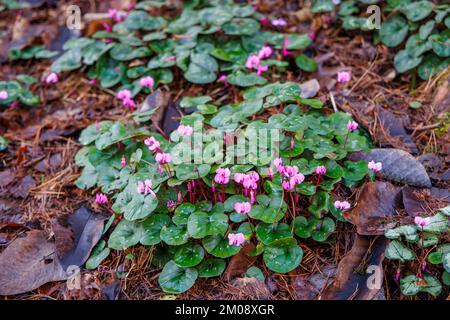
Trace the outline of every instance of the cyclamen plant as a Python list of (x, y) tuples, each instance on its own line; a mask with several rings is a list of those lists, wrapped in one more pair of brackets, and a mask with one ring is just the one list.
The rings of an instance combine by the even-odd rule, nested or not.
[[(97, 187), (102, 193), (96, 196), (97, 203), (106, 203), (114, 213), (108, 225), (115, 225), (107, 244), (96, 250), (90, 260), (89, 267), (96, 268), (111, 249), (124, 250), (138, 244), (155, 247), (152, 264), (163, 269), (158, 282), (167, 293), (180, 293), (189, 289), (199, 277), (220, 276), (226, 266), (226, 260), (236, 254), (250, 241), (256, 246), (253, 255), (260, 256), (270, 271), (284, 273), (294, 270), (301, 262), (303, 254), (301, 243), (309, 238), (318, 241), (327, 241), (336, 227), (336, 220), (345, 221), (341, 213), (351, 207), (346, 199), (337, 199), (336, 188), (353, 188), (367, 178), (370, 171), (367, 161), (352, 162), (345, 159), (348, 152), (369, 150), (370, 145), (363, 131), (356, 129), (349, 132), (347, 124), (353, 121), (349, 115), (339, 112), (325, 115), (309, 105), (318, 106), (314, 99), (303, 100), (299, 84), (292, 83), (275, 83), (260, 87), (253, 87), (243, 92), (241, 102), (219, 107), (211, 104), (212, 97), (184, 97), (179, 105), (186, 107), (196, 105), (197, 111), (182, 118), (180, 125), (170, 136), (170, 141), (157, 133), (148, 131), (144, 123), (140, 122), (140, 109), (133, 113), (134, 120), (126, 123), (106, 121), (91, 125), (82, 132), (79, 140), (84, 146), (77, 154), (76, 163), (85, 168), (76, 183), (81, 188)], [(270, 135), (275, 134), (278, 158), (271, 152), (246, 146), (235, 150), (248, 161), (239, 165), (233, 157), (227, 159), (224, 144), (234, 140), (230, 134), (236, 129), (248, 141), (253, 138), (252, 144), (259, 145), (266, 141), (260, 137), (252, 138), (252, 130), (265, 130)], [(201, 162), (194, 162), (195, 148), (188, 162), (177, 162), (177, 151), (185, 144), (200, 148)], [(270, 106), (283, 111), (266, 118), (260, 117)], [(211, 139), (211, 129), (218, 129), (221, 139)], [(206, 102), (213, 107), (204, 114), (202, 104)], [(200, 134), (205, 137), (200, 143), (191, 141)], [(197, 129), (198, 120), (205, 126)]]
[[(385, 252), (386, 258), (399, 262), (398, 269), (394, 279), (399, 283), (402, 294), (408, 296), (415, 295), (421, 292), (428, 293), (436, 297), (442, 292), (442, 287), (441, 280), (445, 286), (450, 286), (450, 244), (447, 237), (450, 225), (450, 206), (439, 210), (435, 215), (428, 217), (415, 216), (414, 224), (403, 225), (386, 231), (385, 236), (390, 239), (392, 239)], [(420, 255), (415, 254), (419, 251)]]

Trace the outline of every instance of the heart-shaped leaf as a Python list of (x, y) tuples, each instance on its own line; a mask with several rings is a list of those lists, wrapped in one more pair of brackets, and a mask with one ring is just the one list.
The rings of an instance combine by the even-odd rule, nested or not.
[(164, 292), (174, 294), (179, 294), (184, 292), (191, 288), (194, 284), (198, 276), (197, 269), (193, 268), (185, 268), (177, 266), (174, 261), (169, 261), (164, 267), (159, 277), (158, 282)]

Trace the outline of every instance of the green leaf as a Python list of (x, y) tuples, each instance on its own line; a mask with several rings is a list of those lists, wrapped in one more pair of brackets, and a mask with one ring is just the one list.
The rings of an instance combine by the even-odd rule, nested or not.
[(312, 233), (312, 237), (314, 241), (322, 242), (326, 240), (332, 232), (334, 232), (335, 228), (335, 224), (334, 220), (326, 216), (323, 220), (318, 223)]
[(312, 5), (311, 8), (311, 12), (314, 13), (333, 12), (335, 9), (335, 5), (332, 0), (315, 0)]
[(264, 261), (267, 267), (274, 272), (285, 273), (289, 272), (295, 269), (300, 263), (302, 259), (303, 255), (303, 251), (298, 245), (295, 239), (291, 238), (285, 238), (272, 242), (265, 250), (263, 256)]
[(404, 246), (400, 241), (394, 240), (389, 243), (389, 244), (385, 251), (385, 255), (387, 259), (394, 260), (399, 260), (402, 262), (413, 260), (415, 256), (414, 252), (410, 249)]
[(176, 208), (175, 213), (175, 214), (172, 219), (175, 224), (179, 226), (188, 224), (188, 220), (189, 216), (196, 210), (196, 206), (190, 203), (184, 203), (182, 204)]
[(225, 23), (222, 27), (223, 30), (225, 34), (230, 35), (252, 35), (256, 33), (260, 29), (260, 25), (256, 20), (248, 18), (234, 18), (229, 22)]
[(198, 276), (204, 278), (216, 277), (221, 275), (225, 269), (226, 268), (226, 264), (225, 260), (212, 258), (204, 261), (197, 267), (198, 271)]
[(434, 54), (429, 54), (424, 57), (424, 58), (421, 64), (418, 69), (418, 73), (419, 77), (423, 80), (428, 80), (429, 78), (434, 76), (446, 68), (450, 65), (450, 58), (443, 59), (439, 57)]
[(116, 60), (121, 61), (127, 61), (143, 57), (150, 55), (150, 51), (148, 48), (144, 47), (134, 48), (126, 44), (118, 43), (111, 49), (110, 53), (111, 57)]
[(407, 296), (415, 295), (420, 292), (426, 292), (436, 297), (440, 294), (442, 290), (442, 286), (437, 278), (430, 275), (426, 275), (421, 279), (414, 275), (410, 275), (401, 279), (400, 280), (400, 288), (403, 294)]
[(195, 97), (189, 96), (183, 97), (183, 98), (180, 103), (180, 107), (183, 108), (187, 108), (194, 107), (200, 105), (206, 104), (206, 103), (211, 101), (212, 99), (211, 97), (206, 95), (207, 96), (199, 96)]
[(185, 268), (177, 266), (174, 261), (169, 261), (164, 267), (159, 277), (158, 282), (164, 292), (174, 294), (179, 294), (184, 292), (190, 289), (194, 284), (198, 276), (197, 269), (193, 268)]
[(264, 274), (263, 273), (260, 268), (253, 266), (246, 271), (245, 276), (251, 278), (255, 278), (260, 281), (264, 282), (265, 280)]
[(435, 26), (435, 21), (431, 20), (429, 21), (420, 27), (419, 31), (419, 35), (421, 40), (426, 40), (428, 37), (432, 32)]
[(269, 245), (273, 242), (280, 239), (287, 238), (292, 238), (292, 231), (290, 227), (286, 223), (276, 224), (277, 223), (271, 224), (263, 223), (259, 223), (256, 229), (256, 235), (264, 244)]
[(151, 214), (147, 219), (142, 222), (142, 236), (139, 242), (144, 245), (153, 245), (157, 244), (161, 241), (160, 234), (163, 227), (169, 225), (170, 221), (170, 216), (163, 214)]
[(62, 55), (56, 60), (52, 63), (51, 70), (54, 72), (59, 73), (63, 71), (69, 71), (77, 69), (82, 66), (81, 65), (81, 58), (82, 60), (81, 48), (73, 48), (75, 49), (71, 49)]
[(205, 84), (213, 82), (216, 80), (216, 74), (218, 70), (218, 65), (216, 60), (208, 54), (204, 53), (191, 53), (190, 58), (190, 63), (187, 71), (184, 75), (187, 80), (193, 83), (198, 84)]
[(242, 71), (238, 71), (235, 73), (233, 73), (227, 76), (227, 81), (232, 84), (235, 85), (243, 87), (249, 87), (257, 85), (263, 85), (267, 83), (267, 79), (263, 77), (259, 76), (255, 73), (243, 73)]
[(190, 236), (196, 239), (201, 239), (207, 236), (217, 234), (224, 234), (228, 227), (228, 216), (223, 213), (212, 213), (212, 214), (200, 211), (196, 211), (189, 216), (187, 224), (187, 228)]
[(449, 36), (445, 36), (442, 34), (440, 35), (434, 35), (430, 36), (431, 45), (433, 49), (433, 50), (438, 56), (443, 57), (449, 57), (450, 55), (450, 38)]
[(405, 19), (401, 17), (396, 15), (389, 18), (381, 24), (380, 34), (380, 38), (383, 43), (389, 47), (395, 47), (401, 43), (406, 37), (408, 33), (408, 27), (407, 23)]
[(109, 248), (119, 250), (123, 250), (129, 247), (136, 245), (140, 240), (142, 236), (142, 228), (138, 223), (131, 221), (125, 220), (121, 220), (112, 233), (108, 241)]
[(408, 52), (407, 50), (401, 50), (395, 55), (394, 60), (394, 65), (396, 69), (399, 73), (403, 73), (415, 68), (416, 67), (422, 62), (423, 56), (411, 56)]
[(433, 8), (433, 3), (429, 1), (419, 1), (417, 2), (413, 2), (404, 6), (400, 7), (400, 11), (407, 16), (408, 20), (412, 21), (414, 22), (419, 21), (425, 18), (432, 12)]
[(386, 230), (385, 235), (387, 238), (392, 239), (398, 239), (402, 236), (404, 236), (406, 240), (412, 242), (416, 242), (419, 238), (419, 234), (417, 233), (417, 229), (415, 225), (405, 225), (392, 229)]
[(187, 244), (177, 247), (175, 251), (173, 260), (178, 266), (183, 267), (190, 267), (198, 265), (203, 259), (204, 255), (204, 250), (200, 245), (191, 243), (187, 243)]
[(311, 197), (311, 204), (308, 208), (308, 211), (312, 213), (315, 217), (320, 218), (322, 218), (324, 214), (328, 212), (330, 198), (328, 193), (323, 191), (320, 191)]
[(223, 258), (227, 258), (232, 256), (236, 254), (241, 250), (241, 246), (228, 245), (228, 239), (221, 235), (213, 235), (203, 239), (203, 245), (206, 251), (210, 254), (216, 257)]
[(110, 253), (110, 249), (109, 248), (105, 248), (106, 242), (102, 239), (93, 250), (89, 258), (86, 262), (86, 268), (92, 270), (97, 268), (101, 263), (109, 254)]
[(161, 240), (168, 244), (169, 245), (174, 246), (178, 246), (184, 244), (188, 241), (189, 237), (188, 230), (187, 232), (186, 226), (182, 226), (170, 225), (168, 226), (163, 226), (160, 233)]
[(440, 233), (448, 231), (449, 223), (449, 217), (445, 215), (440, 212), (438, 212), (438, 213), (430, 218), (430, 223), (429, 225), (424, 227), (423, 230), (427, 232)]
[(298, 67), (302, 70), (306, 71), (307, 72), (315, 72), (317, 69), (317, 64), (314, 59), (309, 58), (309, 57), (304, 54), (300, 54), (295, 58), (295, 62)]

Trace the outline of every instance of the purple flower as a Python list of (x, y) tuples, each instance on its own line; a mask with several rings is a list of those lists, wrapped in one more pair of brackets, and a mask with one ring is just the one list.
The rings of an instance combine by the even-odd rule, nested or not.
[(315, 171), (317, 175), (322, 175), (326, 174), (326, 170), (327, 171), (325, 166), (317, 166)]
[(234, 210), (238, 213), (243, 214), (248, 214), (251, 210), (251, 204), (248, 202), (236, 202), (234, 206)]
[(289, 180), (290, 181), (284, 181), (282, 182), (282, 186), (285, 191), (290, 191), (294, 190), (295, 186), (295, 183), (293, 183)]
[(343, 210), (348, 210), (350, 207), (351, 206), (349, 202), (345, 201), (336, 201), (334, 202), (334, 206), (336, 209)]
[(186, 125), (181, 125), (177, 128), (177, 132), (181, 135), (186, 136), (191, 136), (193, 133), (193, 128), (190, 126)]
[(150, 76), (146, 76), (148, 77), (144, 77), (140, 79), (140, 85), (147, 88), (152, 88), (154, 84), (154, 79)]
[(153, 190), (152, 189), (152, 180), (148, 179), (147, 178), (144, 182), (140, 181), (138, 181), (137, 188), (137, 192), (144, 195), (151, 194), (154, 196), (156, 196)]
[(133, 99), (129, 98), (126, 98), (122, 100), (122, 104), (125, 106), (130, 107), (134, 107), (135, 105), (135, 103)]
[(166, 153), (157, 153), (155, 159), (159, 164), (166, 164), (172, 161), (170, 154)]
[(0, 100), (4, 100), (8, 99), (9, 95), (7, 91), (3, 90), (1, 91), (0, 92)]
[(373, 160), (368, 163), (368, 168), (375, 173), (380, 172), (382, 169), (382, 163), (380, 162), (375, 163)]
[(251, 69), (257, 69), (260, 64), (260, 58), (256, 55), (251, 55), (247, 58), (246, 65), (245, 63), (246, 68)]
[(241, 173), (236, 173), (234, 176), (234, 180), (235, 182), (240, 184), (241, 183), (242, 183), (245, 177), (245, 174)]
[(419, 216), (416, 216), (414, 220), (415, 224), (423, 228), (431, 224), (431, 219), (429, 217), (423, 218)]
[(245, 237), (243, 233), (235, 233), (237, 234), (230, 233), (229, 235), (228, 233), (229, 245), (233, 245), (238, 246), (245, 242)]
[(345, 71), (340, 71), (342, 72), (338, 72), (337, 78), (337, 82), (342, 83), (346, 83), (350, 81), (351, 81), (351, 76), (349, 72)]
[(154, 151), (160, 148), (160, 143), (153, 137), (149, 137), (144, 140), (144, 144), (147, 145), (150, 151)]
[(216, 174), (214, 178), (214, 181), (219, 184), (228, 184), (231, 173), (231, 171), (227, 168), (219, 168), (216, 170)]
[(121, 167), (124, 168), (125, 168), (127, 163), (126, 164), (126, 160), (125, 156), (122, 156), (121, 161)]
[(58, 82), (59, 80), (57, 74), (53, 72), (54, 73), (50, 73), (45, 79), (45, 82), (48, 84), (53, 84)]
[(287, 25), (287, 21), (286, 20), (282, 18), (277, 18), (279, 19), (272, 20), (271, 23), (273, 26), (280, 27), (285, 26)]
[(272, 48), (269, 46), (264, 46), (259, 50), (258, 54), (258, 58), (260, 59), (264, 59), (270, 57), (272, 54)]
[(101, 193), (97, 193), (96, 196), (96, 203), (101, 204), (106, 204), (108, 203), (108, 199), (106, 195)]
[(351, 121), (351, 120), (347, 123), (347, 127), (348, 131), (352, 132), (358, 129), (358, 123), (354, 121)]
[(117, 95), (117, 98), (122, 100), (126, 99), (130, 99), (132, 94), (130, 90), (124, 89), (125, 90), (120, 90)]

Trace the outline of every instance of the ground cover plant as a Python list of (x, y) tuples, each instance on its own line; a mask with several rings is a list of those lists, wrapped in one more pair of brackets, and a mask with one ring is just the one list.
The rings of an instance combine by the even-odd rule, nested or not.
[[(41, 294), (61, 298), (101, 298), (106, 280), (115, 288), (126, 282), (127, 298), (182, 298), (373, 299), (381, 294), (381, 299), (440, 299), (449, 294), (449, 282), (448, 135), (448, 5), (429, 1), (308, 1), (280, 3), (280, 11), (264, 1), (255, 2), (194, 0), (175, 4), (164, 1), (133, 1), (120, 5), (99, 4), (100, 15), (85, 19), (82, 34), (63, 35), (49, 45), (47, 36), (27, 35), (0, 48), (0, 66), (6, 76), (0, 80), (0, 140), (0, 245), (0, 296), (19, 295), (57, 281), (70, 279), (73, 265), (82, 270), (84, 290), (53, 289)], [(28, 4), (9, 2), (0, 6), (0, 14), (39, 12), (26, 18), (41, 22), (45, 12), (60, 9), (58, 3)], [(21, 273), (27, 262), (15, 264), (19, 255), (44, 262), (40, 257), (21, 251), (34, 246), (50, 254), (52, 262), (37, 263), (34, 271)], [(373, 29), (365, 9), (375, 3), (381, 10), (381, 29)], [(369, 286), (371, 268), (379, 268), (383, 286)], [(25, 223), (10, 204), (22, 201), (15, 206), (28, 213)], [(18, 284), (16, 272), (31, 277)]]

